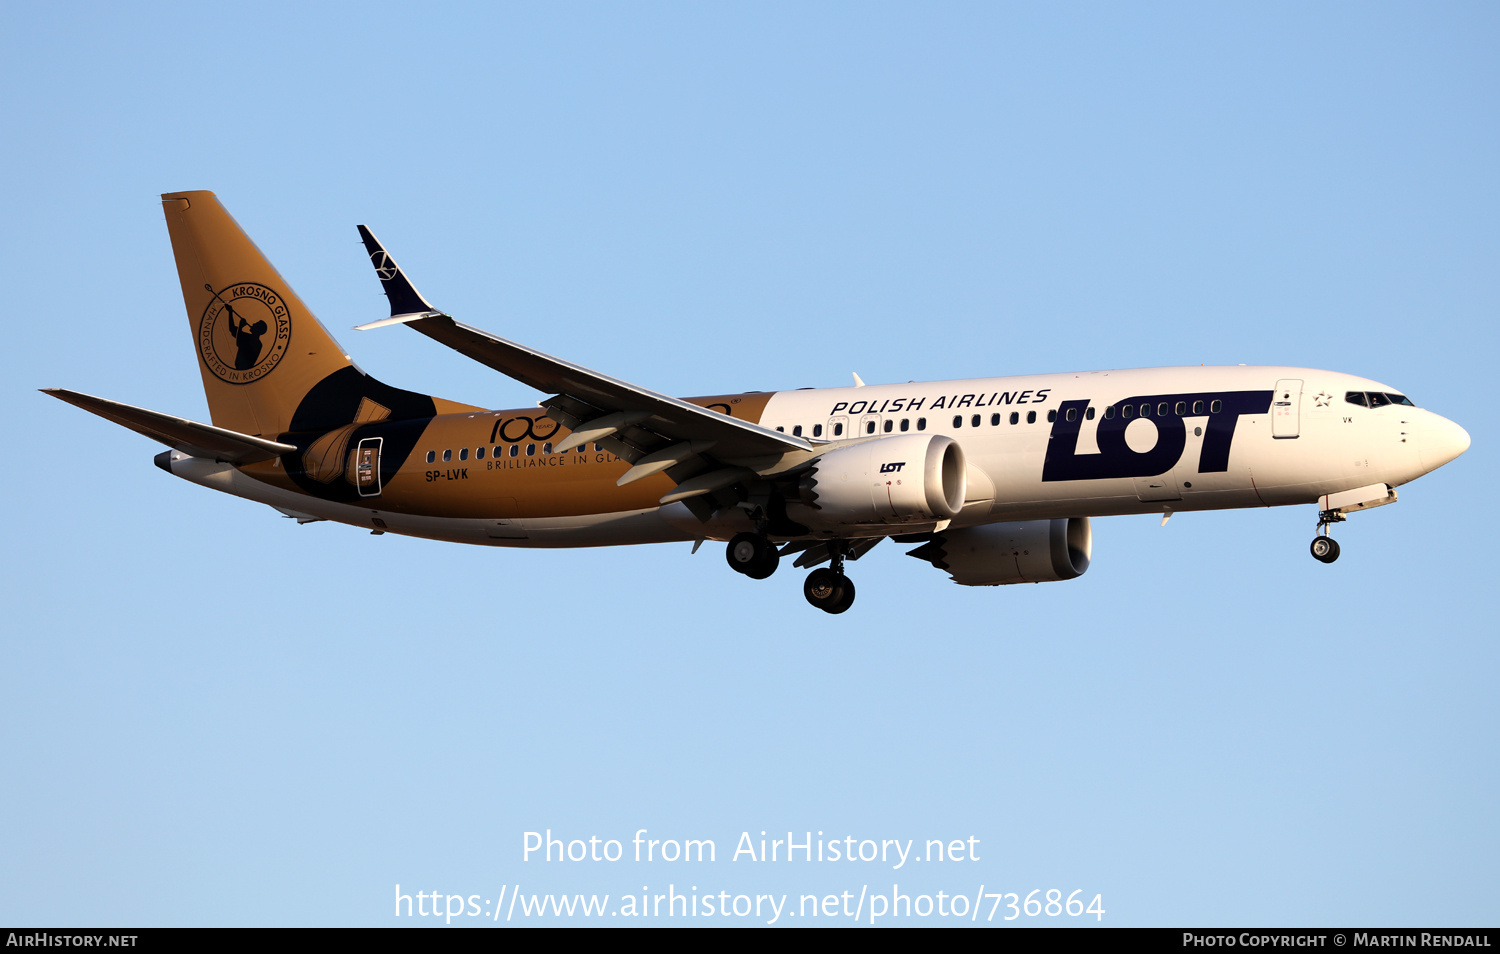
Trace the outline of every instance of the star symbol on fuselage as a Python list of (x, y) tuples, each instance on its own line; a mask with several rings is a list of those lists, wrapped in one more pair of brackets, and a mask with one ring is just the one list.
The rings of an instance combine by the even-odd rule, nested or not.
[(1326, 407), (1331, 406), (1333, 396), (1325, 392), (1321, 392), (1315, 396), (1315, 403), (1317, 407)]

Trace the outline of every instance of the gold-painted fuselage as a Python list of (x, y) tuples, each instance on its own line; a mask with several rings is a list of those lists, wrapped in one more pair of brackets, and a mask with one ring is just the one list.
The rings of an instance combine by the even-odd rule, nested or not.
[[(663, 473), (620, 486), (616, 484), (631, 464), (593, 442), (562, 453), (555, 448), (571, 432), (535, 408), (491, 411), (469, 409), (435, 416), (422, 423), (414, 447), (379, 490), (360, 501), (383, 512), (467, 519), (513, 519), (582, 516), (653, 509), (675, 484)], [(374, 421), (342, 434), (334, 452), (326, 451), (331, 433), (317, 436), (294, 467), (278, 459), (240, 467), (247, 476), (291, 492), (329, 498), (335, 495), (318, 493), (322, 487), (347, 492), (356, 482), (355, 449), (360, 440), (368, 441), (413, 423)], [(754, 423), (758, 422), (771, 393), (692, 397), (684, 400)]]

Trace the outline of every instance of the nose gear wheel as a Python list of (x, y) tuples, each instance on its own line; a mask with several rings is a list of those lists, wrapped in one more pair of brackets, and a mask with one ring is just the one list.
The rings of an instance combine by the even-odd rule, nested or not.
[(1319, 535), (1313, 541), (1310, 548), (1313, 557), (1323, 563), (1332, 563), (1337, 560), (1340, 552), (1337, 542), (1327, 535)]

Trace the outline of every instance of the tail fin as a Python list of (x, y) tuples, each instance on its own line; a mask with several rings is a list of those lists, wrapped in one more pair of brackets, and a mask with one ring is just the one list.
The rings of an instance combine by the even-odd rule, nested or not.
[(163, 205), (212, 420), (216, 426), (269, 438), (293, 429), (292, 419), (302, 401), (318, 383), (347, 368), (357, 373), (348, 357), (210, 191), (163, 194)]

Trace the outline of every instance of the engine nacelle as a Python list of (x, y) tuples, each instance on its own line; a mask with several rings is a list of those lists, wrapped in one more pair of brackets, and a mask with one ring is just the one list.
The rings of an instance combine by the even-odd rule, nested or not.
[(966, 491), (966, 461), (960, 445), (948, 435), (915, 434), (880, 438), (829, 451), (816, 459), (811, 470), (800, 479), (797, 499), (788, 501), (788, 515), (799, 522), (820, 526), (878, 524), (929, 523), (953, 518), (963, 507)]
[(964, 585), (979, 586), (1068, 580), (1083, 575), (1091, 561), (1092, 535), (1089, 519), (1084, 517), (991, 524), (940, 532), (930, 541), (908, 553), (950, 573), (954, 582)]

